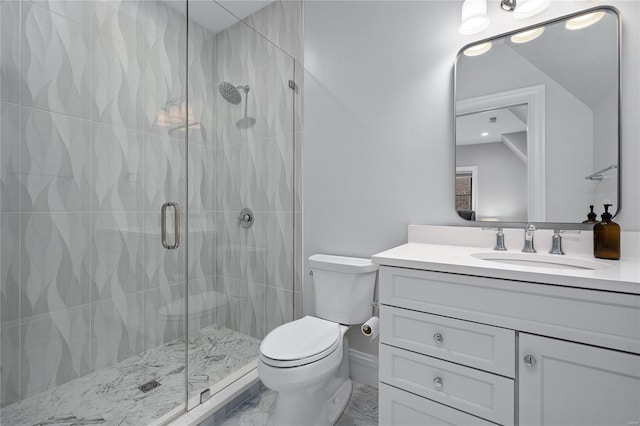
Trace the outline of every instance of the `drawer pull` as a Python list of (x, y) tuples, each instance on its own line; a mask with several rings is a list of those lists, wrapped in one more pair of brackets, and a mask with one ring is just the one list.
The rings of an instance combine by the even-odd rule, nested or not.
[(435, 333), (433, 337), (434, 341), (438, 344), (442, 344), (443, 342), (443, 335), (440, 333)]
[(536, 359), (531, 355), (525, 355), (524, 360), (525, 365), (528, 367), (534, 367), (536, 364)]
[(433, 380), (433, 384), (436, 389), (442, 389), (443, 387), (443, 381), (441, 377), (437, 377)]

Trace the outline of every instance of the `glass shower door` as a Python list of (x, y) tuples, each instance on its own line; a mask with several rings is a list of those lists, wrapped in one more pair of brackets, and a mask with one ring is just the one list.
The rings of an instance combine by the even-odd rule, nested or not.
[[(186, 96), (187, 19), (179, 10), (187, 1), (105, 1), (0, 1), (0, 25), (1, 199), (0, 205), (1, 239), (0, 423), (14, 425), (59, 422), (141, 425), (185, 408), (185, 366), (187, 157), (186, 130), (190, 122)], [(177, 206), (182, 212), (177, 224)], [(176, 230), (182, 231), (179, 245)]]
[[(208, 388), (213, 393), (254, 368), (261, 339), (276, 326), (293, 319), (294, 283), (294, 99), (296, 95), (294, 80), (294, 60), (247, 23), (267, 23), (281, 12), (280, 4), (265, 2), (262, 8), (239, 20), (216, 2), (192, 2), (190, 6), (189, 47), (189, 102), (198, 125), (189, 130), (189, 250), (188, 254), (189, 296), (189, 341), (188, 364), (189, 409), (200, 402), (200, 393)], [(218, 24), (204, 18), (216, 16)]]

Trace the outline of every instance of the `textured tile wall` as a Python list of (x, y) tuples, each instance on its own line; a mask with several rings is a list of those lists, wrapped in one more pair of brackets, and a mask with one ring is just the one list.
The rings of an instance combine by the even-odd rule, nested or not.
[[(299, 279), (294, 279), (300, 270), (301, 234), (293, 232), (301, 220), (300, 198), (301, 132), (296, 133), (295, 107), (301, 104), (301, 92), (289, 89), (289, 80), (295, 80), (300, 88), (302, 72), (296, 73), (296, 58), (301, 58), (301, 2), (276, 1), (250, 16), (237, 24), (216, 35), (214, 67), (215, 84), (228, 82), (236, 86), (250, 85), (246, 97), (243, 91), (241, 105), (232, 105), (216, 93), (214, 103), (217, 113), (215, 119), (217, 233), (217, 267), (216, 288), (229, 303), (229, 310), (218, 315), (217, 322), (260, 339), (277, 326), (294, 318), (294, 299), (301, 302)], [(236, 218), (243, 207), (254, 209), (256, 221), (251, 229), (243, 229)], [(255, 118), (255, 125), (248, 128), (238, 127), (237, 122), (245, 116), (245, 101), (248, 116)]]
[[(121, 360), (180, 336), (185, 328), (180, 301), (184, 293), (184, 256), (159, 247), (159, 207), (167, 199), (185, 204), (184, 133), (155, 125), (158, 111), (167, 101), (185, 99), (186, 22), (182, 16), (161, 2), (97, 1), (39, 1), (3, 1), (0, 5), (1, 32), (0, 37), (1, 188), (0, 215), (2, 237), (1, 348), (0, 394), (2, 407)], [(194, 252), (210, 260), (193, 262), (189, 269), (213, 290), (215, 271), (212, 266), (215, 243), (201, 234), (205, 229), (211, 237), (215, 215), (213, 205), (213, 147), (196, 146), (189, 158), (192, 179), (200, 190), (191, 194), (189, 205), (211, 213), (197, 215), (198, 235), (189, 242)], [(206, 93), (202, 76), (212, 69), (213, 37), (200, 28), (194, 31), (192, 54), (207, 53), (191, 66), (193, 93)], [(214, 130), (210, 106), (202, 100), (196, 109), (202, 132)]]
[[(301, 30), (293, 17), (301, 11), (299, 2), (276, 2), (245, 20), (269, 38), (271, 42), (241, 23), (215, 36), (191, 22), (187, 47), (185, 18), (159, 1), (0, 1), (0, 123), (1, 325), (0, 407), (7, 405), (181, 336), (184, 331), (185, 270), (189, 271), (189, 324), (192, 330), (217, 322), (259, 338), (294, 316), (294, 299), (300, 315), (300, 231), (300, 176), (301, 142), (300, 97), (288, 88), (288, 81), (302, 69), (292, 58), (301, 58)], [(168, 251), (160, 246), (160, 207), (167, 199), (189, 204), (189, 259), (186, 266), (182, 250)], [(189, 154), (185, 162), (184, 132), (156, 125), (158, 110), (168, 102), (184, 99), (187, 74), (193, 118), (201, 127), (190, 131)], [(244, 104), (235, 107), (221, 99), (216, 86), (222, 81), (250, 85), (246, 114), (256, 119), (255, 127), (239, 129), (235, 123), (244, 116)], [(256, 210), (256, 225), (248, 231), (238, 226), (238, 212), (244, 205)], [(277, 22), (288, 22), (286, 31), (272, 32)], [(186, 162), (189, 168), (189, 193), (185, 194)], [(189, 52), (188, 75), (185, 71), (185, 48)]]

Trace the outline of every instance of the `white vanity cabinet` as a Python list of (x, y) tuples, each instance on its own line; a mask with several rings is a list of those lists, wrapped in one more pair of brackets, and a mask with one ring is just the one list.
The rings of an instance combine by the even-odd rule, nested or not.
[(380, 362), (379, 417), (381, 425), (474, 424), (567, 425), (637, 425), (640, 420), (640, 295), (521, 281), (385, 266), (380, 267)]

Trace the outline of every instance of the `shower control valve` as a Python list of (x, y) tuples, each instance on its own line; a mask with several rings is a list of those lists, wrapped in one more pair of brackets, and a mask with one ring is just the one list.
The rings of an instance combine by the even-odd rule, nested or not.
[(254, 221), (254, 212), (249, 208), (244, 208), (240, 213), (238, 220), (239, 220), (241, 226), (246, 229), (250, 228), (253, 225)]

